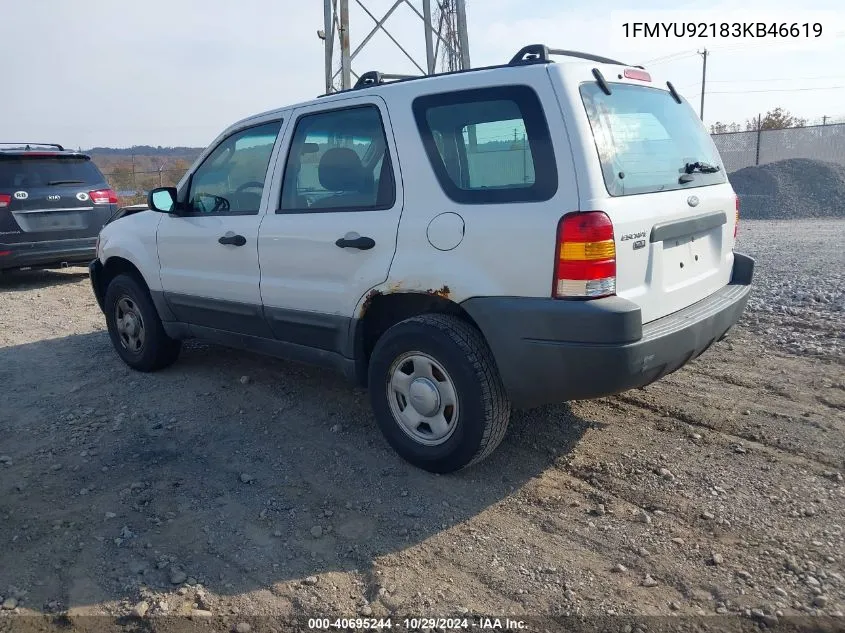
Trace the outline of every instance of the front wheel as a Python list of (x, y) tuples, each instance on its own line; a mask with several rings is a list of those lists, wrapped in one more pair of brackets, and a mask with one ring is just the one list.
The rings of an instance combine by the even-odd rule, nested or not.
[(137, 370), (147, 372), (164, 368), (175, 362), (179, 354), (181, 342), (170, 338), (165, 331), (148, 291), (132, 276), (123, 274), (115, 277), (107, 287), (104, 300), (104, 309), (109, 335), (118, 354), (127, 365)]
[(369, 372), (370, 398), (378, 425), (388, 441), (401, 457), (418, 467), (435, 473), (448, 473), (478, 462), (493, 452), (505, 435), (510, 415), (510, 406), (490, 350), (480, 333), (468, 323), (452, 315), (428, 314), (407, 319), (390, 328), (377, 342), (370, 361)]

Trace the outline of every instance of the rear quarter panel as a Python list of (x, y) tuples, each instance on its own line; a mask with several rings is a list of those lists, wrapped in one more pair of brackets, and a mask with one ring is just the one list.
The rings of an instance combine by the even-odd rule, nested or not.
[[(396, 139), (405, 195), (405, 204), (397, 235), (397, 248), (387, 281), (376, 289), (382, 292), (431, 291), (457, 302), (476, 296), (513, 296), (550, 297), (553, 277), (557, 223), (561, 216), (578, 208), (578, 195), (572, 155), (565, 124), (556, 103), (553, 89), (544, 69), (538, 67), (490, 70), (444, 77), (434, 81), (409, 82), (381, 92), (388, 105)], [(555, 155), (558, 182), (556, 194), (548, 201), (498, 204), (460, 204), (450, 199), (440, 186), (424, 148), (411, 107), (412, 99), (424, 94), (497, 86), (505, 84), (527, 85), (533, 89), (543, 106)], [(459, 245), (451, 250), (439, 250), (430, 243), (427, 234), (428, 226), (436, 216), (449, 212), (459, 214), (464, 222), (464, 235)]]

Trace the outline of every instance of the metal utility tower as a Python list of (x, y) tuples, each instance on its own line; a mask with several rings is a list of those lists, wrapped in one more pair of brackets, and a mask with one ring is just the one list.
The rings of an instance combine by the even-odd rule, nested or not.
[[(454, 71), (470, 68), (465, 0), (396, 0), (380, 20), (367, 8), (365, 0), (353, 0), (375, 24), (354, 50), (350, 50), (350, 35), (349, 0), (324, 0), (324, 28), (317, 33), (324, 41), (325, 63), (325, 85), (327, 93), (349, 89), (358, 75), (351, 67), (354, 59), (380, 29), (423, 75), (443, 71)], [(418, 62), (387, 29), (385, 24), (394, 12), (403, 5), (407, 5), (404, 10), (411, 10), (422, 22), (426, 56), (424, 65)], [(386, 78), (398, 78), (406, 75), (382, 74)]]

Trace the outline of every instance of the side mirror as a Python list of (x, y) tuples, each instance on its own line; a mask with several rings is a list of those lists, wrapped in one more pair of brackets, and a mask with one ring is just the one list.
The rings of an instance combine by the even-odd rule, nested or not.
[(148, 195), (148, 207), (152, 210), (164, 213), (175, 213), (178, 207), (177, 198), (177, 191), (175, 187), (160, 187), (150, 191)]

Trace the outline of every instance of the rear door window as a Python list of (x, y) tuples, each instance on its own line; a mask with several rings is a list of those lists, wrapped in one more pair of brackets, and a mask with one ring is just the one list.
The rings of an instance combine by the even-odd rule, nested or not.
[(98, 168), (88, 158), (76, 157), (0, 156), (0, 188), (30, 189), (60, 184), (76, 184), (97, 185), (102, 184), (106, 181)]
[(580, 91), (592, 131), (607, 190), (613, 196), (621, 196), (703, 186), (727, 182), (724, 168), (715, 173), (694, 173), (692, 181), (685, 183), (679, 181), (686, 165), (698, 162), (721, 167), (721, 162), (717, 149), (692, 108), (685, 102), (678, 104), (666, 90), (611, 82), (611, 95), (606, 95), (595, 82), (582, 84)]
[(413, 109), (419, 132), (436, 177), (447, 196), (456, 202), (467, 204), (481, 204), (542, 201), (550, 199), (557, 191), (557, 171), (546, 119), (537, 95), (528, 86), (504, 86), (422, 96), (414, 100)]

